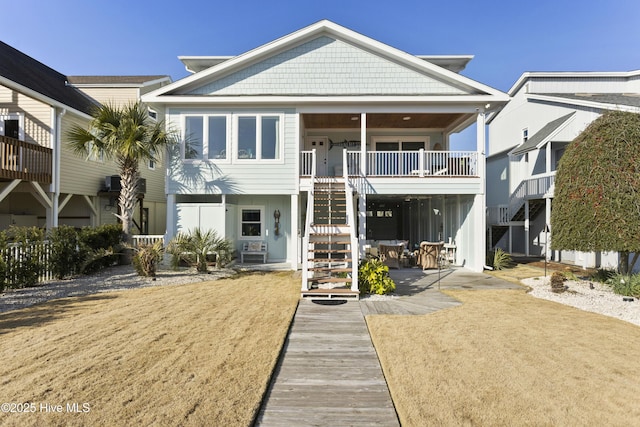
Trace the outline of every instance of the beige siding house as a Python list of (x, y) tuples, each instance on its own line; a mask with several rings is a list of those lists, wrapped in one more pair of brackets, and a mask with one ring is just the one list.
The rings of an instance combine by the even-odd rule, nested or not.
[[(92, 111), (104, 100), (94, 98), (70, 84), (69, 78), (6, 44), (0, 42), (0, 230), (15, 224), (51, 228), (59, 225), (90, 226), (116, 222), (117, 194), (105, 191), (105, 177), (118, 174), (118, 170), (114, 163), (100, 158), (80, 157), (71, 152), (67, 145), (65, 135), (73, 124), (88, 126)], [(159, 164), (152, 170), (144, 170), (143, 175), (148, 181), (145, 199), (149, 200), (146, 215), (138, 221), (139, 228), (134, 233), (163, 234), (165, 229), (163, 166)], [(137, 78), (139, 88), (128, 88), (124, 90), (105, 84), (102, 93), (106, 97), (110, 90), (117, 94), (118, 102), (136, 101), (145, 88), (154, 89), (170, 82), (168, 77), (151, 76), (147, 77), (128, 77), (129, 81)]]

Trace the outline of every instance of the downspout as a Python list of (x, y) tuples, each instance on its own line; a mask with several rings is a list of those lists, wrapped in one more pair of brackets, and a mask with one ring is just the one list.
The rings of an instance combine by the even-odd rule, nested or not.
[(53, 133), (53, 141), (52, 146), (53, 150), (52, 179), (52, 187), (51, 189), (53, 194), (52, 207), (52, 214), (51, 227), (58, 227), (60, 184), (61, 145), (62, 127), (62, 117), (66, 114), (67, 110), (63, 108), (58, 114), (55, 106), (52, 110), (52, 122), (54, 123), (55, 129)]

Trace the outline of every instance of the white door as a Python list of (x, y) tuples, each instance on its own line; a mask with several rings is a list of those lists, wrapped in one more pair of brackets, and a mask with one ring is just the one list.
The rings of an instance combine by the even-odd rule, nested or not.
[(316, 176), (328, 176), (328, 158), (329, 142), (327, 137), (307, 137), (305, 140), (305, 150), (310, 151), (315, 149), (316, 153)]

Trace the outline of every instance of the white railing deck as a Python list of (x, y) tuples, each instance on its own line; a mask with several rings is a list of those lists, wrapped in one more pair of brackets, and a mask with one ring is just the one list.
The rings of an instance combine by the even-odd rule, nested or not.
[[(478, 152), (472, 151), (430, 151), (421, 150), (404, 152), (392, 151), (372, 151), (366, 153), (365, 170), (365, 176), (372, 177), (478, 177)], [(360, 175), (361, 152), (348, 151), (346, 159), (347, 176)], [(302, 151), (300, 162), (300, 176), (310, 176), (313, 163), (311, 151)]]

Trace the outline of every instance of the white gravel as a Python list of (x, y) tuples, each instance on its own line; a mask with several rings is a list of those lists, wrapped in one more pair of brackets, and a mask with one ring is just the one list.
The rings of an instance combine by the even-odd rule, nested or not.
[(640, 301), (636, 298), (629, 302), (623, 300), (623, 296), (615, 294), (608, 286), (596, 282), (582, 281), (565, 281), (566, 292), (560, 293), (555, 293), (551, 291), (550, 282), (550, 277), (522, 279), (522, 283), (531, 288), (530, 294), (535, 297), (557, 302), (583, 310), (600, 314), (620, 319), (640, 326)]
[(52, 282), (39, 286), (20, 289), (6, 289), (0, 296), (0, 312), (23, 308), (53, 299), (88, 295), (103, 292), (109, 292), (137, 288), (183, 284), (215, 280), (233, 275), (236, 271), (229, 269), (213, 270), (208, 274), (199, 274), (193, 269), (181, 269), (176, 271), (168, 269), (159, 269), (155, 281), (151, 278), (138, 276), (131, 266), (114, 266), (92, 275), (80, 276), (71, 279)]

